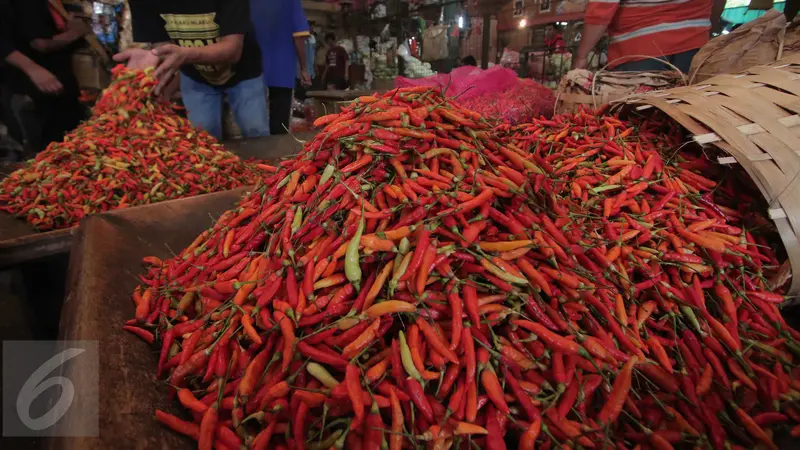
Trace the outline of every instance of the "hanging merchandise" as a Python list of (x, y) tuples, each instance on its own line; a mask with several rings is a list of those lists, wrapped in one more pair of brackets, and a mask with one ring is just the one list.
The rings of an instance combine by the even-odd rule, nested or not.
[(385, 18), (387, 15), (387, 8), (385, 4), (381, 1), (374, 3), (372, 8), (371, 19), (381, 18)]
[(409, 41), (409, 46), (407, 47), (408, 53), (411, 56), (417, 57), (420, 55), (419, 50), (419, 45), (416, 39), (412, 37)]
[(405, 70), (403, 75), (408, 78), (416, 79), (423, 78), (435, 75), (435, 73), (431, 68), (430, 63), (423, 62), (413, 56), (413, 52), (410, 54), (408, 47), (404, 44), (398, 48), (397, 54), (405, 61)]
[(432, 69), (430, 63), (421, 61), (415, 58), (411, 57), (406, 61), (405, 76), (409, 78), (413, 78), (415, 79), (428, 77), (437, 74)]
[(397, 45), (395, 40), (383, 43), (377, 44), (371, 56), (371, 63), (373, 75), (375, 79), (392, 79), (397, 76)]
[(416, 33), (420, 34), (424, 33), (427, 27), (427, 25), (426, 21), (423, 17), (417, 16), (412, 19), (412, 20), (416, 26)]
[(427, 61), (432, 61), (444, 59), (448, 58), (448, 46), (447, 25), (436, 25), (425, 30), (423, 34), (423, 45), (422, 60)]
[(99, 41), (115, 51), (118, 49), (119, 29), (118, 17), (122, 12), (123, 8), (123, 4), (112, 5), (107, 3), (94, 1), (92, 5), (92, 29)]

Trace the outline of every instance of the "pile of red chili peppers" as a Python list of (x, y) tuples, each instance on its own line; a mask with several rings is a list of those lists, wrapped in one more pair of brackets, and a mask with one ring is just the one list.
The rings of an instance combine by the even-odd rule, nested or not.
[(198, 441), (199, 448), (307, 449), (504, 448), (512, 439), (519, 449), (608, 448), (776, 448), (772, 435), (800, 421), (797, 332), (786, 325), (777, 307), (785, 298), (764, 286), (779, 262), (741, 209), (716, 203), (729, 189), (704, 176), (705, 160), (678, 153), (679, 133), (653, 118), (630, 121), (581, 113), (494, 131), (479, 115), (452, 104), (428, 88), (410, 88), (358, 99), (339, 114), (319, 118), (322, 130), (299, 156), (282, 162), (275, 173), (173, 259), (145, 258), (148, 269), (134, 295), (135, 317), (123, 328), (160, 348), (156, 374), (169, 380), (186, 412), (182, 417), (156, 410), (157, 421)]
[(116, 209), (230, 189), (254, 183), (266, 173), (255, 165), (246, 164), (203, 131), (193, 129), (187, 120), (178, 116), (172, 105), (150, 95), (156, 82), (148, 73), (119, 66), (113, 70), (115, 79), (96, 104), (92, 118), (67, 135), (63, 142), (53, 143), (29, 162), (0, 183), (0, 209), (25, 219), (39, 231), (75, 226), (85, 215)]

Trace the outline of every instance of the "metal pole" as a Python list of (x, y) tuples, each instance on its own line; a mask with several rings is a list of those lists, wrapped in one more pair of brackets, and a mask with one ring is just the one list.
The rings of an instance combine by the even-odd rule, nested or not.
[(490, 47), (491, 31), (490, 27), (491, 23), (491, 14), (487, 13), (483, 15), (483, 29), (482, 44), (481, 65), (482, 69), (487, 69), (489, 61), (489, 51)]

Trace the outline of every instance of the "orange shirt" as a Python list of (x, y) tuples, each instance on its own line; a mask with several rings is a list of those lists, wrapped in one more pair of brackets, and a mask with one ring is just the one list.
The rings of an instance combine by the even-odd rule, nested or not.
[(709, 40), (712, 0), (589, 0), (584, 20), (586, 24), (607, 25), (609, 38), (608, 59), (611, 67), (627, 62), (645, 59), (635, 56), (614, 62), (619, 58), (626, 55), (667, 56), (702, 47)]

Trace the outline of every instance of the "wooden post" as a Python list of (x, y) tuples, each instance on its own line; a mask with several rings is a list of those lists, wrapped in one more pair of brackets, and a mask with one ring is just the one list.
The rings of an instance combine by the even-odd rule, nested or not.
[(481, 60), (481, 65), (482, 69), (487, 69), (489, 61), (489, 54), (491, 34), (491, 14), (487, 13), (484, 13), (483, 18), (483, 28)]

